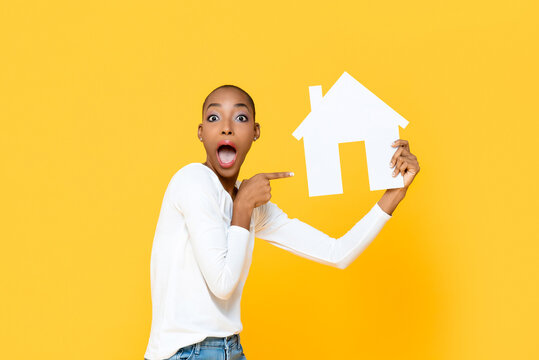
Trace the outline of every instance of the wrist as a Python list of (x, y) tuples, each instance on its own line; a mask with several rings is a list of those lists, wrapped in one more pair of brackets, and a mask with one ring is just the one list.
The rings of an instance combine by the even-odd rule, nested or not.
[(392, 215), (398, 204), (402, 201), (406, 194), (407, 188), (396, 188), (392, 189), (387, 189), (386, 191), (378, 202), (378, 204), (383, 211), (390, 215)]
[(249, 231), (250, 231), (250, 223), (253, 211), (253, 207), (249, 206), (249, 204), (240, 198), (236, 197), (233, 203), (233, 213), (231, 221), (231, 225), (234, 225), (242, 227)]
[(404, 188), (399, 188), (387, 189), (386, 192), (387, 196), (391, 197), (392, 199), (400, 201), (401, 200), (406, 196), (407, 190), (409, 188), (405, 187), (402, 187)]
[(242, 198), (238, 196), (239, 197), (236, 197), (233, 203), (233, 208), (236, 210), (251, 212), (253, 209), (254, 208), (249, 202)]

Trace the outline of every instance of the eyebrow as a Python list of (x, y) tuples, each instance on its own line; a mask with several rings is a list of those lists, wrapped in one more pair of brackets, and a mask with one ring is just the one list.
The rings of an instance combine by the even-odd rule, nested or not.
[[(238, 107), (242, 106), (248, 109), (247, 105), (243, 103), (238, 103), (234, 105), (234, 107)], [(205, 109), (207, 109), (212, 106), (216, 106), (220, 107), (222, 105), (218, 103), (212, 103), (210, 104), (209, 104), (207, 108)]]

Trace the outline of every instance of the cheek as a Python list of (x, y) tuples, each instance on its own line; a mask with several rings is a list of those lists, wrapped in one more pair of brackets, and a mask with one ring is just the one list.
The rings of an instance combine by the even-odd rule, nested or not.
[(243, 153), (246, 154), (250, 149), (252, 147), (253, 141), (252, 141), (253, 139), (249, 137), (246, 141), (242, 142), (242, 146), (241, 148)]
[(220, 131), (218, 127), (214, 125), (210, 124), (208, 124), (204, 127), (203, 132), (204, 136), (209, 139), (211, 139), (216, 138), (219, 134)]
[(246, 143), (247, 142), (254, 137), (254, 131), (251, 127), (245, 126), (241, 127), (237, 127), (235, 130), (236, 132), (236, 136), (240, 139), (242, 143)]

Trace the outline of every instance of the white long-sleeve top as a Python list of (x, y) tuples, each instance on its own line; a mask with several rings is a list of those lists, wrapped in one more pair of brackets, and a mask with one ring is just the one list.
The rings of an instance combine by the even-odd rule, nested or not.
[[(153, 242), (150, 268), (152, 307), (152, 321), (149, 341), (144, 357), (150, 360), (168, 359), (180, 348), (203, 340), (209, 336), (225, 337), (242, 332), (243, 328), (240, 317), (240, 300), (251, 263), (255, 237), (265, 240), (278, 247), (319, 263), (343, 269), (356, 259), (359, 255), (373, 240), (392, 216), (384, 212), (377, 204), (342, 237), (335, 239), (296, 218), (290, 219), (275, 203), (269, 202), (253, 210), (249, 230), (231, 223), (233, 204), (232, 197), (223, 187), (214, 171), (202, 163), (189, 163), (176, 172), (170, 181), (164, 195)], [(239, 188), (241, 181), (237, 180), (235, 186)]]

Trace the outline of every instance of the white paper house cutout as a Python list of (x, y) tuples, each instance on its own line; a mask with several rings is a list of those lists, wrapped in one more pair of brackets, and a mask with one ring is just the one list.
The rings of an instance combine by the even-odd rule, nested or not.
[[(403, 175), (392, 176), (393, 169), (388, 164), (398, 147), (392, 147), (391, 143), (399, 138), (399, 126), (405, 128), (409, 122), (396, 112), (345, 71), (324, 97), (321, 86), (309, 86), (311, 111), (292, 134), (298, 140), (303, 138), (306, 162), (309, 196), (316, 196), (338, 194), (343, 194), (339, 150), (338, 144), (348, 142), (365, 141), (370, 191), (404, 187)], [(364, 162), (358, 160), (358, 166)]]

